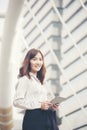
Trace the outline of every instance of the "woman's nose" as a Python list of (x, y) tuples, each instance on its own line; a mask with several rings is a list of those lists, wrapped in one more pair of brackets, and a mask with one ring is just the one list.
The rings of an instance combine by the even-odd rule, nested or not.
[(41, 64), (42, 62), (39, 60), (37, 60), (37, 64)]

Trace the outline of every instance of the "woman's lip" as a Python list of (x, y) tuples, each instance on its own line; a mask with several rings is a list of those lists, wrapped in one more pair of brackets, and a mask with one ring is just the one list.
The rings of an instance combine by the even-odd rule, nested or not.
[(41, 68), (41, 66), (37, 67), (35, 68)]
[(40, 68), (42, 66), (36, 66), (34, 67)]

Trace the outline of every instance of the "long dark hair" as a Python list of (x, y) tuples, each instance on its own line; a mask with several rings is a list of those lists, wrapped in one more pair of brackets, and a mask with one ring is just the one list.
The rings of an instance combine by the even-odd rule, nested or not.
[(41, 68), (37, 73), (37, 77), (40, 81), (42, 85), (45, 77), (46, 69), (44, 63), (44, 57), (41, 51), (37, 49), (30, 49), (27, 53), (22, 64), (22, 66), (19, 70), (19, 77), (23, 77), (25, 75), (30, 79), (31, 78), (29, 74), (29, 73), (31, 70), (30, 64), (30, 60), (36, 56), (38, 52), (39, 53), (40, 53), (42, 57), (43, 61), (43, 64)]

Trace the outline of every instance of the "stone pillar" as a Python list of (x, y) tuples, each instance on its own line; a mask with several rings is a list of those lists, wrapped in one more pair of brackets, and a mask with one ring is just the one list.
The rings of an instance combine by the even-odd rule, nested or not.
[(10, 79), (10, 70), (9, 66), (10, 56), (11, 52), (12, 42), (14, 35), (17, 21), (19, 17), (23, 4), (24, 0), (9, 0), (8, 10), (7, 11), (5, 21), (4, 27), (4, 31), (2, 39), (1, 51), (0, 68), (0, 130), (11, 130), (13, 126), (12, 119), (12, 112), (11, 95), (11, 87), (10, 82), (11, 84)]

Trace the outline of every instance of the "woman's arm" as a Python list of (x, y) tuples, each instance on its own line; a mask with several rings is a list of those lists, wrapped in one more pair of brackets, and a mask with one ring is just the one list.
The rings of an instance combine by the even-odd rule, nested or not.
[(29, 93), (28, 98), (27, 100), (26, 95), (28, 90), (29, 91), (30, 88), (29, 83), (29, 79), (26, 78), (28, 77), (23, 76), (25, 77), (20, 78), (18, 82), (18, 85), (17, 86), (15, 95), (13, 103), (14, 106), (19, 108), (26, 109), (30, 109), (41, 108), (41, 103), (38, 102), (33, 100), (33, 99)]

